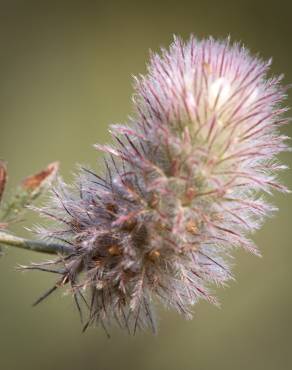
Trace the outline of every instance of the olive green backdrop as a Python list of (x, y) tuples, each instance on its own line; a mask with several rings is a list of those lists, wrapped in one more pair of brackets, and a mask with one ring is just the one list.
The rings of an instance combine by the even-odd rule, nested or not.
[[(96, 142), (105, 142), (110, 139), (107, 130), (108, 124), (125, 121), (131, 112), (132, 74), (144, 73), (150, 47), (155, 51), (171, 42), (173, 33), (187, 38), (191, 32), (200, 37), (211, 35), (222, 38), (231, 35), (233, 40), (240, 40), (253, 51), (265, 58), (274, 57), (273, 74), (285, 73), (285, 84), (292, 84), (292, 52), (291, 1), (260, 1), (256, 0), (212, 1), (201, 0), (185, 1), (64, 1), (0, 0), (0, 157), (8, 160), (11, 186), (55, 159), (60, 161), (62, 175), (70, 182), (77, 163), (96, 165), (101, 156), (91, 146)], [(110, 341), (100, 328), (92, 329), (82, 335), (78, 316), (70, 297), (58, 293), (33, 310), (29, 304), (53, 282), (54, 277), (40, 273), (20, 273), (15, 271), (16, 264), (39, 260), (44, 256), (23, 251), (7, 250), (6, 256), (0, 260), (0, 370), (7, 370), (204, 370), (292, 370), (292, 269), (291, 222), (292, 196), (276, 195), (272, 201), (281, 209), (275, 218), (268, 221), (260, 232), (254, 237), (264, 255), (261, 259), (242, 252), (237, 252), (235, 269), (236, 281), (227, 289), (217, 289), (222, 305), (221, 310), (204, 303), (195, 306), (195, 318), (191, 321), (185, 321), (174, 312), (161, 310), (159, 334), (142, 333), (132, 337), (113, 329)], [(292, 187), (291, 170), (282, 176), (284, 182)], [(281, 157), (285, 162), (292, 165), (292, 157), (288, 154)], [(18, 233), (26, 234), (20, 225), (15, 228)], [(291, 125), (282, 131), (292, 135)], [(33, 216), (29, 216), (28, 222), (38, 222)], [(292, 105), (292, 92), (288, 104)]]

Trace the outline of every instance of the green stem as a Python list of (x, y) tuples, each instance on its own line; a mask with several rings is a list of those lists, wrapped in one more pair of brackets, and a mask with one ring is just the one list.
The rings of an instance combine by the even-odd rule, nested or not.
[(51, 254), (57, 254), (59, 253), (67, 255), (73, 252), (72, 248), (64, 245), (47, 242), (43, 241), (29, 240), (22, 238), (0, 231), (0, 244), (3, 244), (29, 250), (34, 251)]

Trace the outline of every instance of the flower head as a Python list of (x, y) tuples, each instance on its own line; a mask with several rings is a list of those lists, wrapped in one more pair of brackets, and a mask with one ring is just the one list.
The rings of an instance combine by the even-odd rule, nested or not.
[(56, 286), (69, 285), (80, 311), (82, 304), (90, 312), (85, 327), (99, 321), (105, 328), (114, 321), (131, 332), (149, 325), (155, 332), (155, 321), (152, 307), (153, 301), (160, 300), (167, 306), (173, 307), (189, 318), (194, 304), (202, 298), (216, 304), (216, 299), (209, 290), (212, 283), (222, 285), (232, 277), (228, 261), (233, 248), (241, 247), (254, 253), (260, 253), (247, 235), (258, 228), (265, 217), (275, 209), (259, 197), (260, 191), (269, 192), (273, 189), (287, 191), (277, 180), (274, 173), (283, 168), (275, 159), (275, 155), (286, 149), (284, 137), (278, 133), (279, 126), (285, 122), (280, 104), (285, 96), (285, 91), (279, 84), (281, 78), (268, 78), (267, 73), (270, 63), (251, 56), (246, 49), (237, 44), (230, 44), (228, 40), (221, 42), (210, 39), (199, 41), (192, 37), (186, 44), (177, 38), (168, 51), (152, 55), (147, 74), (136, 79), (134, 102), (135, 113), (128, 125), (114, 125), (111, 130), (116, 146), (96, 146), (105, 153), (105, 174), (99, 175), (85, 168), (73, 188), (62, 184), (54, 191), (53, 202), (41, 212), (56, 221), (56, 229), (46, 228), (42, 230), (44, 237), (62, 240), (72, 247), (71, 255), (52, 262), (59, 267), (61, 278)]

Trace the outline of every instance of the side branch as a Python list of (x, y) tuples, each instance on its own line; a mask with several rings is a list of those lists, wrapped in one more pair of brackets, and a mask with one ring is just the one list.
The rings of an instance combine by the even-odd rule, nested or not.
[(3, 244), (29, 250), (45, 253), (52, 254), (58, 254), (58, 253), (67, 255), (73, 252), (72, 248), (64, 245), (58, 244), (42, 241), (33, 240), (29, 240), (22, 238), (0, 231), (0, 244)]

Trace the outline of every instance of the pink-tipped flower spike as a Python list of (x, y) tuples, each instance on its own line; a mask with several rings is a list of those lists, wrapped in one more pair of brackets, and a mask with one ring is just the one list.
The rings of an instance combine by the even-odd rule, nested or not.
[(43, 232), (45, 237), (64, 241), (72, 247), (72, 254), (53, 263), (60, 267), (61, 278), (56, 286), (69, 285), (80, 311), (82, 304), (89, 312), (84, 328), (99, 321), (106, 329), (113, 321), (133, 333), (137, 328), (150, 327), (156, 331), (152, 302), (157, 300), (190, 318), (193, 305), (201, 299), (217, 303), (209, 289), (212, 284), (223, 285), (232, 277), (228, 261), (233, 248), (241, 247), (256, 254), (260, 254), (248, 234), (259, 228), (265, 216), (270, 216), (275, 209), (260, 197), (261, 192), (269, 193), (272, 189), (287, 191), (276, 179), (275, 173), (283, 167), (275, 159), (276, 155), (286, 149), (285, 138), (277, 130), (287, 120), (282, 116), (286, 109), (281, 107), (286, 91), (279, 84), (281, 78), (267, 78), (270, 63), (251, 56), (242, 46), (224, 41), (190, 39), (186, 44), (177, 37), (168, 51), (163, 50), (161, 55), (153, 54), (146, 76), (137, 77), (134, 101), (135, 114), (127, 126), (119, 125), (113, 126), (111, 132), (117, 144), (113, 146), (96, 146), (106, 152), (105, 173), (101, 176), (85, 168), (74, 189), (62, 184), (54, 192), (53, 203), (41, 211), (56, 220), (56, 230), (45, 228)]

